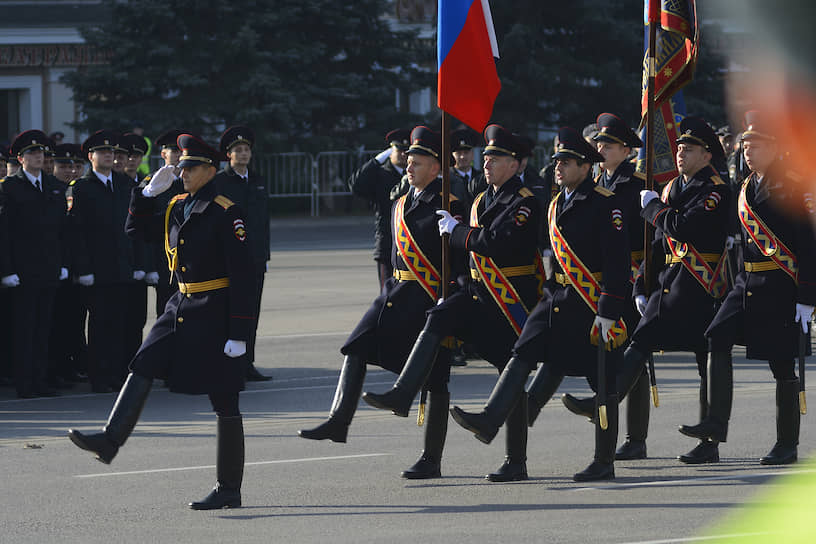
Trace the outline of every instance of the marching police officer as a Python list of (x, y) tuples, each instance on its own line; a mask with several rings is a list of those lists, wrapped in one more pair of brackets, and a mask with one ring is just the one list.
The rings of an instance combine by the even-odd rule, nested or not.
[[(363, 400), (378, 408), (391, 410), (394, 414), (406, 417), (415, 396), (433, 370), (435, 357), (444, 338), (450, 335), (471, 345), (482, 357), (501, 370), (510, 358), (510, 350), (538, 296), (537, 259), (537, 233), (541, 214), (538, 201), (531, 191), (522, 184), (516, 173), (522, 146), (510, 131), (498, 125), (489, 125), (485, 131), (486, 147), (484, 169), (489, 189), (479, 195), (472, 205), (469, 226), (462, 224), (447, 212), (440, 211), (439, 229), (441, 233), (450, 233), (450, 248), (470, 252), (471, 279), (464, 275), (458, 279), (459, 289), (428, 311), (426, 322), (399, 377), (391, 390), (383, 394), (364, 393)], [(501, 468), (485, 477), (491, 481), (527, 480), (526, 461), (527, 426), (526, 403), (520, 401), (507, 419), (507, 457)]]
[[(529, 316), (513, 349), (512, 357), (505, 367), (484, 408), (480, 413), (468, 413), (457, 407), (452, 408), (454, 419), (484, 442), (490, 442), (504, 419), (515, 405), (527, 406), (528, 394), (537, 410), (552, 396), (565, 375), (586, 376), (592, 387), (606, 390), (608, 425), (596, 417), (596, 443), (594, 459), (588, 468), (574, 475), (576, 482), (614, 478), (614, 453), (617, 435), (617, 404), (613, 379), (606, 378), (600, 383), (598, 364), (604, 364), (607, 377), (613, 375), (626, 332), (621, 320), (628, 283), (629, 261), (628, 239), (623, 215), (612, 192), (595, 184), (591, 177), (592, 164), (605, 159), (573, 129), (566, 127), (559, 130), (559, 147), (556, 155), (555, 179), (563, 189), (548, 209), (548, 228), (556, 265), (554, 277), (545, 284), (543, 295)], [(526, 395), (524, 391), (525, 380), (540, 359), (544, 361)], [(601, 363), (598, 359), (598, 348), (592, 344), (601, 343), (609, 352)]]
[(9, 288), (13, 315), (11, 322), (13, 337), (12, 347), (15, 387), (19, 398), (57, 395), (47, 384), (48, 349), (52, 320), (52, 309), (58, 281), (68, 277), (66, 244), (66, 203), (63, 185), (52, 176), (43, 171), (44, 152), (50, 141), (41, 130), (28, 130), (17, 136), (9, 149), (22, 166), (16, 174), (0, 179), (0, 282), (4, 288)]
[[(392, 261), (395, 276), (386, 282), (383, 292), (373, 303), (341, 349), (345, 357), (333, 403), (328, 420), (315, 428), (299, 431), (300, 437), (312, 439), (329, 439), (345, 443), (348, 429), (360, 398), (367, 364), (376, 364), (396, 373), (401, 371), (413, 345), (425, 322), (425, 315), (440, 296), (441, 268), (441, 239), (438, 231), (436, 211), (442, 207), (440, 170), (442, 148), (440, 135), (423, 126), (419, 126), (412, 130), (406, 172), (412, 189), (394, 203), (392, 211)], [(447, 429), (449, 394), (447, 386), (450, 367), (447, 363), (448, 350), (444, 349), (436, 356), (439, 362), (427, 382), (429, 404), (423, 452), (416, 464), (402, 473), (403, 478), (418, 479), (439, 477), (442, 455)], [(464, 271), (464, 254), (453, 255), (453, 276)], [(461, 201), (451, 196), (451, 214), (460, 218), (465, 211)]]
[(768, 454), (759, 460), (764, 465), (790, 464), (796, 461), (800, 426), (800, 382), (794, 371), (794, 357), (803, 355), (800, 340), (809, 348), (809, 326), (816, 303), (816, 242), (810, 221), (816, 210), (812, 193), (806, 191), (801, 199), (800, 176), (787, 168), (780, 158), (780, 146), (767, 118), (757, 110), (745, 113), (746, 131), (741, 135), (744, 158), (752, 173), (743, 181), (738, 197), (738, 210), (744, 259), (732, 288), (705, 333), (709, 341), (708, 364), (709, 388), (707, 410), (702, 412), (700, 424), (680, 426), (680, 433), (706, 441), (726, 441), (733, 389), (731, 351), (734, 344), (745, 344), (747, 358), (767, 360), (776, 382), (776, 442)]
[[(616, 387), (621, 397), (627, 394), (636, 382), (642, 379), (644, 365), (650, 353), (657, 350), (695, 352), (700, 376), (700, 413), (707, 409), (707, 382), (712, 377), (707, 375), (705, 361), (706, 342), (703, 335), (727, 289), (725, 241), (728, 225), (730, 190), (711, 165), (712, 160), (722, 158), (723, 152), (716, 135), (711, 127), (700, 117), (687, 117), (681, 122), (676, 161), (680, 176), (667, 183), (660, 195), (653, 191), (641, 191), (641, 217), (656, 227), (652, 264), (659, 270), (655, 290), (646, 294), (644, 281), (645, 261), (641, 266), (633, 290), (636, 306), (642, 316), (627, 348), (618, 374)], [(681, 462), (689, 464), (711, 463), (719, 460), (717, 441), (703, 440), (696, 448), (678, 457)], [(565, 394), (564, 403), (574, 413), (591, 416), (592, 399), (580, 400)], [(646, 437), (648, 417), (642, 416), (630, 421), (629, 436)], [(639, 407), (648, 410), (648, 402)]]
[(396, 129), (388, 133), (385, 138), (389, 147), (367, 162), (358, 170), (351, 175), (348, 181), (349, 188), (354, 195), (364, 198), (373, 206), (375, 217), (375, 238), (374, 259), (377, 263), (380, 289), (384, 286), (386, 280), (392, 276), (390, 211), (392, 203), (391, 191), (400, 181), (404, 173), (407, 162), (407, 153), (410, 143), (410, 129)]
[[(237, 204), (244, 211), (248, 230), (254, 234), (249, 242), (255, 268), (257, 293), (255, 298), (256, 302), (255, 315), (260, 316), (262, 294), (267, 262), (270, 258), (269, 212), (267, 187), (264, 179), (249, 168), (255, 139), (254, 131), (244, 126), (235, 126), (227, 129), (222, 135), (220, 141), (220, 150), (228, 158), (229, 164), (216, 175), (215, 182), (219, 192)], [(258, 322), (256, 322), (248, 345), (247, 362), (247, 381), (266, 381), (272, 378), (263, 375), (254, 367), (256, 338)]]
[(219, 193), (212, 182), (222, 155), (197, 137), (183, 133), (177, 142), (183, 153), (178, 165), (186, 192), (172, 199), (163, 220), (156, 221), (156, 196), (170, 187), (175, 177), (175, 167), (169, 164), (156, 172), (145, 188), (134, 188), (126, 228), (130, 235), (154, 239), (162, 237), (164, 232), (171, 272), (178, 277), (179, 290), (173, 295), (130, 365), (130, 373), (102, 432), (93, 435), (70, 429), (69, 436), (78, 447), (93, 452), (101, 462), (110, 463), (133, 430), (151, 387), (153, 378), (164, 377), (171, 391), (190, 394), (207, 394), (217, 416), (217, 484), (205, 499), (191, 503), (190, 507), (198, 510), (241, 506), (241, 488), (244, 460), (244, 436), (239, 404), (239, 391), (243, 389), (245, 370), (239, 358), (245, 355), (253, 324), (255, 278), (243, 210)]

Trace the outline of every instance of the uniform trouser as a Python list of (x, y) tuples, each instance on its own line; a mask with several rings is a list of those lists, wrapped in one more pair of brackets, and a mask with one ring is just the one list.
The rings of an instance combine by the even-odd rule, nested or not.
[(262, 298), (265, 275), (265, 263), (261, 263), (260, 265), (256, 265), (256, 281), (255, 304), (255, 315), (256, 317), (253, 329), (247, 343), (247, 357), (246, 359), (250, 364), (255, 362), (255, 349), (257, 332), (260, 316)]
[(68, 281), (62, 281), (57, 289), (52, 313), (53, 317), (49, 345), (49, 355), (50, 363), (49, 372), (53, 375), (63, 377), (72, 375), (83, 370), (81, 361), (85, 348), (85, 310), (80, 297), (80, 287)]
[(10, 378), (13, 374), (13, 341), (12, 343), (13, 336), (11, 328), (13, 314), (10, 289), (0, 289), (0, 377), (6, 377)]
[(393, 276), (393, 267), (390, 260), (376, 260), (377, 264), (377, 268), (379, 285), (381, 292), (385, 284), (385, 283), (389, 278)]
[(127, 295), (127, 314), (125, 320), (122, 371), (119, 378), (124, 379), (127, 373), (127, 365), (138, 350), (142, 343), (144, 327), (147, 319), (147, 284), (143, 282), (139, 281), (127, 285), (126, 289)]
[(15, 385), (19, 394), (31, 393), (44, 388), (48, 365), (48, 346), (52, 321), (52, 311), (56, 288), (43, 286), (29, 286), (21, 285), (11, 289), (12, 309), (14, 317), (12, 321), (14, 374)]
[[(744, 317), (742, 312), (738, 312), (727, 319), (718, 323), (715, 327), (711, 327), (705, 332), (708, 338), (710, 351), (715, 352), (730, 352), (740, 336), (740, 328)], [(783, 381), (796, 379), (794, 368), (794, 359), (782, 357), (777, 359), (772, 359), (768, 361), (770, 368), (775, 379)]]
[(124, 371), (123, 364), (123, 346), (125, 334), (125, 314), (122, 310), (127, 305), (127, 283), (95, 285), (83, 288), (83, 298), (88, 309), (88, 374), (92, 387), (102, 387), (110, 385), (120, 379)]

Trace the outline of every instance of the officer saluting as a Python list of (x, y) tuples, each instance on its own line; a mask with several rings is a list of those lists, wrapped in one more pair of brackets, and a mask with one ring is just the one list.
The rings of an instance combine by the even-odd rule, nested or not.
[[(364, 393), (363, 400), (378, 408), (391, 410), (397, 415), (406, 417), (414, 398), (433, 370), (435, 357), (444, 338), (451, 335), (473, 346), (477, 353), (500, 370), (504, 367), (530, 308), (534, 306), (538, 296), (537, 259), (537, 232), (541, 215), (538, 200), (516, 175), (522, 145), (509, 131), (498, 125), (489, 125), (485, 131), (486, 146), (484, 169), (489, 188), (479, 195), (472, 205), (469, 226), (462, 224), (447, 212), (440, 210), (439, 231), (450, 234), (451, 248), (470, 252), (470, 278), (462, 276), (457, 279), (460, 288), (429, 311), (424, 329), (420, 333), (402, 372), (391, 390), (383, 394)], [(485, 477), (491, 481), (527, 480), (526, 459), (527, 427), (526, 403), (520, 401), (507, 419), (507, 457), (501, 468)]]
[(776, 382), (776, 418), (777, 440), (770, 452), (759, 460), (764, 465), (790, 464), (796, 461), (800, 427), (799, 380), (794, 371), (794, 359), (798, 354), (799, 336), (807, 335), (806, 346), (810, 347), (809, 326), (816, 303), (816, 241), (809, 221), (814, 215), (813, 193), (806, 193), (803, 201), (797, 188), (801, 180), (798, 174), (787, 169), (779, 157), (781, 150), (766, 118), (758, 110), (745, 113), (746, 129), (742, 136), (743, 156), (752, 173), (742, 182), (738, 197), (737, 212), (740, 224), (744, 260), (732, 288), (706, 332), (710, 347), (708, 355), (709, 388), (708, 409), (697, 425), (681, 426), (680, 433), (704, 440), (724, 440), (727, 430), (732, 398), (732, 374), (731, 351), (734, 344), (746, 345), (748, 358), (767, 360)]
[[(555, 177), (562, 190), (548, 209), (548, 231), (556, 264), (554, 277), (545, 284), (543, 295), (529, 316), (513, 349), (513, 356), (505, 367), (486, 405), (480, 413), (468, 413), (457, 407), (452, 408), (454, 419), (484, 442), (490, 442), (501, 424), (514, 405), (525, 405), (524, 385), (529, 374), (539, 360), (545, 361), (530, 387), (529, 395), (535, 415), (556, 390), (565, 375), (585, 376), (593, 388), (604, 387), (608, 392), (608, 424), (606, 428), (596, 421), (596, 444), (594, 460), (587, 469), (574, 475), (576, 481), (609, 479), (614, 477), (613, 461), (617, 435), (617, 404), (612, 376), (626, 335), (621, 319), (628, 288), (629, 255), (627, 233), (622, 214), (611, 191), (595, 185), (591, 177), (592, 164), (604, 160), (574, 129), (566, 127), (559, 130), (559, 146), (553, 158), (556, 162)], [(598, 342), (609, 345), (604, 364), (609, 366), (604, 383), (598, 384)]]
[[(383, 292), (373, 303), (341, 349), (345, 357), (329, 418), (317, 428), (299, 431), (300, 437), (345, 442), (348, 429), (360, 398), (367, 364), (375, 364), (396, 373), (401, 371), (412, 347), (425, 322), (425, 314), (438, 300), (441, 277), (441, 239), (438, 231), (436, 211), (442, 207), (440, 174), (441, 166), (441, 136), (425, 127), (419, 126), (412, 131), (406, 173), (412, 189), (394, 203), (392, 210), (393, 235), (392, 258), (395, 276), (387, 281)], [(448, 388), (449, 368), (446, 358), (449, 352), (445, 350), (438, 357), (437, 371), (428, 379), (429, 403), (424, 450), (417, 464), (402, 473), (403, 478), (416, 479), (439, 477), (441, 457), (446, 435), (449, 400)], [(461, 201), (451, 196), (451, 211), (460, 218), (464, 212)], [(464, 255), (453, 255), (454, 274), (463, 271)]]
[(169, 188), (175, 177), (175, 166), (166, 166), (157, 171), (146, 188), (134, 188), (126, 229), (131, 236), (160, 239), (164, 233), (166, 250), (172, 273), (178, 277), (179, 291), (173, 295), (131, 363), (129, 375), (102, 433), (86, 434), (71, 429), (69, 436), (76, 445), (95, 454), (100, 461), (109, 464), (134, 429), (154, 378), (164, 378), (171, 391), (190, 394), (207, 394), (217, 416), (217, 484), (205, 499), (189, 504), (194, 509), (212, 509), (240, 506), (244, 456), (244, 438), (238, 392), (244, 388), (244, 367), (241, 363), (254, 321), (254, 278), (243, 212), (227, 198), (218, 194), (212, 180), (223, 155), (196, 137), (185, 133), (177, 140), (182, 152), (179, 167), (186, 192), (172, 199), (161, 221), (156, 221), (156, 196)]

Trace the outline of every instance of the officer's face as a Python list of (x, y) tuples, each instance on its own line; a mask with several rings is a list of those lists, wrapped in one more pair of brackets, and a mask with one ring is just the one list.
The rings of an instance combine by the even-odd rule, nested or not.
[(31, 173), (37, 174), (42, 170), (44, 161), (44, 152), (42, 148), (30, 150), (21, 155), (18, 155), (18, 159), (25, 170)]
[(54, 174), (56, 178), (60, 181), (64, 183), (68, 183), (74, 179), (73, 174), (74, 168), (72, 162), (56, 162), (54, 168)]
[(529, 161), (529, 157), (524, 157), (524, 158), (520, 160), (517, 169), (516, 173), (517, 175), (521, 175), (525, 170), (527, 166)]
[(84, 161), (73, 161), (71, 165), (72, 167), (72, 179), (75, 179), (81, 176), (84, 172)]
[(518, 168), (519, 161), (512, 157), (507, 155), (490, 154), (484, 156), (484, 172), (487, 183), (497, 188), (504, 184), (504, 183), (515, 175)]
[(181, 176), (185, 191), (194, 194), (214, 177), (215, 173), (215, 167), (203, 164), (199, 164), (194, 166), (189, 166), (182, 169)]
[(555, 180), (559, 186), (568, 190), (574, 190), (586, 177), (589, 171), (590, 163), (583, 163), (579, 165), (575, 158), (560, 158), (556, 160), (554, 172)]
[(409, 184), (412, 186), (422, 190), (438, 176), (441, 168), (438, 160), (428, 156), (415, 153), (409, 155), (407, 161), (406, 172)]
[(53, 156), (49, 155), (45, 155), (43, 162), (43, 172), (49, 174), (53, 174), (54, 168), (54, 161)]
[(128, 154), (125, 160), (124, 170), (130, 175), (135, 175), (142, 160), (143, 154), (138, 153), (134, 154)]
[(678, 171), (683, 175), (687, 177), (691, 177), (704, 167), (708, 165), (711, 158), (711, 153), (707, 151), (704, 146), (684, 143), (679, 143), (676, 158)]
[(112, 169), (116, 172), (120, 172), (120, 173), (124, 171), (128, 156), (127, 153), (122, 152), (118, 151), (114, 151), (114, 159)]
[(111, 170), (114, 162), (114, 153), (112, 149), (100, 149), (89, 153), (89, 158), (94, 170), (101, 172), (107, 172)]
[(777, 155), (777, 144), (768, 140), (756, 139), (752, 139), (743, 141), (743, 151), (746, 163), (751, 170), (762, 174), (766, 173), (768, 169), (775, 159)]
[(605, 159), (601, 165), (604, 169), (613, 170), (617, 168), (627, 157), (631, 149), (616, 142), (609, 142), (599, 141), (597, 144), (597, 150)]
[(395, 146), (392, 146), (392, 151), (390, 156), (390, 160), (393, 165), (403, 169), (406, 168), (408, 159), (408, 148), (399, 148)]
[(180, 150), (177, 148), (165, 148), (161, 150), (161, 156), (165, 162), (165, 165), (174, 165), (172, 166), (178, 165), (181, 154)]
[(455, 167), (462, 171), (469, 170), (473, 162), (474, 152), (472, 148), (470, 149), (461, 149), (457, 150), (452, 153), (455, 163)]
[(247, 167), (251, 159), (252, 153), (251, 148), (248, 144), (239, 143), (230, 148), (228, 155), (229, 160), (232, 167)]

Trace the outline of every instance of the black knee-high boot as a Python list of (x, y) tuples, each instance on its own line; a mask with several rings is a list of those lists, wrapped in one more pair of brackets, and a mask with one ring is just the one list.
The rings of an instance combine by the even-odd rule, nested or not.
[(615, 460), (628, 460), (643, 459), (647, 458), (646, 441), (648, 431), (650, 408), (650, 384), (648, 372), (644, 369), (633, 387), (627, 395), (626, 408), (626, 416), (627, 432), (626, 441), (618, 449), (615, 454)]
[(733, 392), (733, 375), (731, 353), (727, 351), (709, 353), (707, 365), (708, 393), (708, 411), (706, 416), (698, 425), (681, 425), (679, 431), (684, 435), (700, 439), (707, 439), (718, 442), (725, 442), (727, 438), (728, 425), (731, 411)]
[(552, 397), (555, 393), (563, 380), (564, 375), (560, 372), (552, 365), (544, 363), (539, 368), (529, 386), (527, 392), (528, 420), (528, 425), (532, 427), (541, 410)]
[(375, 408), (390, 410), (396, 415), (406, 418), (414, 399), (432, 371), (440, 345), (443, 339), (440, 334), (424, 329), (419, 335), (402, 371), (391, 390), (382, 394), (366, 392), (362, 395), (363, 400)]
[(469, 413), (455, 406), (450, 410), (455, 421), (461, 426), (474, 433), (477, 439), (485, 443), (490, 443), (493, 439), (513, 408), (517, 403), (519, 396), (524, 396), (524, 386), (533, 364), (517, 357), (512, 357), (504, 368), (486, 404), (480, 413)]
[(216, 462), (217, 482), (214, 488), (203, 500), (190, 503), (190, 508), (196, 510), (206, 510), (226, 508), (236, 508), (241, 506), (241, 487), (243, 475), (245, 451), (242, 416), (217, 417), (217, 447)]
[[(719, 458), (718, 443), (707, 439), (701, 439), (694, 448), (687, 453), (678, 456), (678, 460), (686, 464), (703, 464), (719, 462)], [(703, 421), (708, 413), (708, 388), (707, 371), (704, 364), (700, 367), (701, 377), (699, 396), (699, 420)]]
[(796, 462), (798, 458), (797, 448), (799, 441), (800, 424), (799, 387), (799, 379), (776, 381), (776, 419), (777, 439), (775, 444), (769, 453), (760, 459), (760, 463), (764, 465), (773, 465), (790, 464)]
[(401, 477), (407, 479), (428, 479), (441, 477), (441, 459), (446, 437), (448, 421), (450, 394), (446, 392), (438, 392), (428, 391), (428, 408), (425, 424), (424, 449), (418, 461), (412, 466), (401, 473)]
[(606, 402), (607, 412), (607, 429), (602, 429), (599, 421), (595, 421), (595, 452), (593, 462), (584, 470), (575, 474), (573, 480), (580, 482), (615, 479), (615, 474), (614, 470), (615, 448), (617, 444), (618, 426), (618, 416), (619, 410), (618, 401), (615, 395), (609, 395)]
[(505, 461), (496, 472), (485, 475), (487, 480), (493, 482), (503, 482), (527, 480), (528, 476), (526, 464), (526, 453), (528, 434), (528, 402), (527, 395), (521, 393), (515, 406), (508, 415), (505, 423), (506, 437), (506, 454)]
[(346, 355), (339, 378), (329, 417), (325, 422), (312, 429), (303, 429), (297, 432), (302, 438), (317, 440), (329, 439), (334, 442), (345, 443), (347, 438), (348, 428), (352, 420), (358, 405), (366, 372), (366, 364), (361, 358), (355, 355)]
[(138, 420), (152, 385), (152, 379), (146, 378), (130, 372), (121, 390), (102, 433), (86, 434), (74, 429), (69, 430), (68, 435), (72, 442), (81, 448), (96, 454), (96, 459), (109, 465), (132, 432)]

